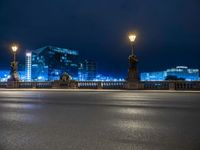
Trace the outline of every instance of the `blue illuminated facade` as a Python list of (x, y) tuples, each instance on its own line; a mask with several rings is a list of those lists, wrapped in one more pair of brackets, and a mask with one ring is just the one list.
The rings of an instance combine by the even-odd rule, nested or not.
[(46, 46), (32, 51), (32, 69), (31, 73), (32, 72), (31, 76), (33, 81), (38, 81), (55, 80), (59, 80), (62, 73), (66, 72), (75, 78), (78, 76), (79, 60), (79, 55), (77, 50), (73, 50), (51, 46)]
[[(10, 77), (10, 70), (0, 70), (0, 82), (6, 82)], [(25, 81), (26, 80), (26, 76), (25, 71), (18, 71), (19, 77), (21, 81)]]
[(178, 78), (183, 79), (187, 81), (196, 81), (200, 79), (199, 76), (199, 69), (192, 69), (185, 66), (178, 66), (175, 68), (167, 69), (166, 71), (154, 72), (145, 73), (141, 73), (141, 81), (161, 81), (165, 80), (167, 76), (174, 76)]
[(179, 78), (185, 79), (187, 81), (192, 81), (199, 80), (199, 69), (191, 69), (185, 66), (178, 66), (175, 68), (168, 69), (166, 70), (167, 76), (175, 76)]
[(161, 71), (159, 72), (155, 72), (141, 73), (141, 81), (161, 81), (165, 80), (166, 76), (167, 76), (165, 71)]
[(85, 60), (81, 62), (79, 68), (78, 76), (78, 80), (84, 81), (85, 80), (95, 80), (96, 78), (97, 73), (96, 72), (97, 68), (96, 70), (96, 62), (91, 60)]
[(51, 46), (47, 46), (31, 51), (27, 51), (26, 56), (26, 66), (27, 82), (31, 76), (31, 81), (48, 81), (59, 80), (61, 75), (65, 72), (66, 72), (73, 78), (71, 79), (80, 80), (94, 80), (96, 77), (96, 62), (94, 61), (83, 59), (79, 56), (79, 54), (77, 50), (73, 50), (62, 48)]

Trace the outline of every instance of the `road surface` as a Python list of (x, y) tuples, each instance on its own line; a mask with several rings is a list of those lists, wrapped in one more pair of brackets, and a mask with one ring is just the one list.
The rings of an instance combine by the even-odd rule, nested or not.
[(100, 90), (98, 91), (92, 90), (6, 90), (0, 90), (0, 150), (200, 150), (200, 92), (185, 92), (151, 91), (108, 91)]

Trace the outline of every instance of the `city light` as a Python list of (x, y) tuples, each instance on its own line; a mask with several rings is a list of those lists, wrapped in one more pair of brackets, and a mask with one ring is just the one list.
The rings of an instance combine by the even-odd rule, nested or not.
[(178, 66), (175, 68), (168, 69), (164, 71), (154, 72), (147, 72), (141, 73), (141, 81), (162, 81), (167, 80), (165, 79), (169, 76), (174, 76), (178, 78), (176, 79), (181, 79), (187, 81), (198, 81), (199, 79), (199, 69), (195, 69), (189, 68), (186, 66)]
[(13, 46), (11, 47), (13, 52), (16, 52), (18, 50), (18, 46), (14, 44), (15, 45), (11, 45)]
[(26, 81), (31, 81), (32, 79), (31, 75), (32, 73), (32, 58), (31, 60), (32, 53), (31, 52), (27, 52), (26, 55)]
[(136, 38), (136, 35), (134, 34), (130, 34), (129, 37), (130, 42), (134, 42)]
[(31, 56), (31, 53), (26, 53), (26, 56)]

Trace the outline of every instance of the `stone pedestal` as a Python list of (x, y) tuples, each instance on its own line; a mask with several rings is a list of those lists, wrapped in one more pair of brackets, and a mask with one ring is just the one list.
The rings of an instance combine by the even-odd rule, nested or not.
[(127, 81), (126, 86), (127, 89), (134, 90), (138, 90), (139, 88), (139, 84), (141, 83), (137, 82), (132, 82), (128, 81), (130, 82)]
[(66, 89), (71, 88), (69, 89), (74, 89), (78, 87), (78, 85), (77, 81), (72, 80), (70, 76), (70, 75), (65, 72), (64, 72), (60, 78), (60, 80), (54, 81), (52, 87), (53, 88), (62, 88)]
[(17, 81), (9, 81), (8, 79), (7, 84), (7, 88), (19, 88), (19, 82)]
[(140, 82), (138, 73), (137, 68), (138, 59), (137, 59), (136, 55), (133, 54), (129, 56), (129, 60), (130, 66), (128, 70), (128, 75), (126, 81), (127, 81), (126, 84), (126, 89), (130, 89), (135, 90), (141, 89), (141, 84)]
[(169, 90), (175, 90), (176, 88), (175, 87), (175, 83), (174, 82), (170, 82), (169, 85)]

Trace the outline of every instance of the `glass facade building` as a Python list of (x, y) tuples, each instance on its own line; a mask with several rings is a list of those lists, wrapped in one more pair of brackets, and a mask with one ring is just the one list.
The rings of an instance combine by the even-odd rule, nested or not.
[(31, 81), (32, 77), (31, 76), (32, 67), (31, 69), (32, 65), (32, 60), (31, 56), (32, 58), (32, 53), (30, 52), (26, 52), (25, 62), (26, 68), (25, 67), (26, 77), (26, 81)]
[[(37, 81), (42, 80), (40, 81), (49, 80), (59, 80), (60, 77), (62, 73), (66, 72), (72, 76), (73, 77), (77, 77), (78, 75), (79, 60), (79, 56), (78, 51), (74, 50), (64, 49), (66, 48), (60, 48), (52, 46), (46, 46), (32, 51), (31, 54), (32, 63), (31, 66), (31, 76), (33, 81)], [(26, 68), (28, 68), (28, 64), (27, 63)]]
[(73, 79), (78, 80), (94, 80), (96, 77), (96, 62), (89, 60), (81, 60), (81, 59), (77, 50), (73, 50), (51, 46), (46, 46), (32, 51), (28, 51), (26, 54), (26, 68), (25, 66), (27, 82), (31, 79), (33, 81), (46, 81), (59, 80), (61, 75), (65, 72), (67, 72)]
[(159, 72), (155, 72), (141, 73), (141, 81), (161, 81), (165, 80), (166, 75), (167, 76), (165, 71), (161, 71)]
[(199, 76), (199, 69), (192, 69), (185, 66), (178, 66), (175, 68), (167, 69), (166, 71), (154, 72), (145, 73), (141, 73), (141, 81), (161, 81), (165, 80), (167, 76), (173, 76), (178, 78), (183, 79), (187, 81), (196, 81), (200, 79)]
[(192, 81), (199, 80), (199, 69), (192, 69), (185, 66), (178, 66), (175, 68), (167, 69), (166, 72), (167, 76), (176, 76), (177, 78), (181, 78), (186, 80), (187, 81)]
[(96, 78), (96, 73), (97, 75), (96, 70), (96, 62), (91, 60), (84, 60), (81, 64), (80, 62), (78, 77), (79, 75), (79, 80), (95, 80)]

